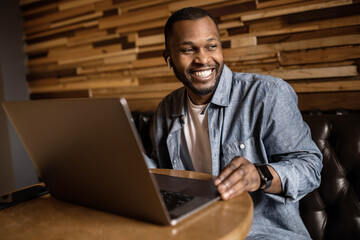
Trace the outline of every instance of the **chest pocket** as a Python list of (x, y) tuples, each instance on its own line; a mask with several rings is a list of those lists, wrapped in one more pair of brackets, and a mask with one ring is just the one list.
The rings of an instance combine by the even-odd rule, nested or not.
[(257, 140), (253, 137), (249, 138), (244, 141), (238, 141), (230, 143), (224, 144), (223, 143), (222, 150), (222, 159), (221, 161), (223, 165), (222, 167), (226, 166), (234, 157), (241, 156), (245, 157), (248, 160), (253, 163), (263, 163), (266, 161), (261, 151), (259, 140)]

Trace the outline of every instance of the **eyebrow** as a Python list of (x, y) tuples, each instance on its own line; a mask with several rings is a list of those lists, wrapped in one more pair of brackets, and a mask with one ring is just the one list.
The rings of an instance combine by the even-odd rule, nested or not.
[[(191, 45), (195, 43), (191, 41), (184, 41), (179, 45)], [(210, 39), (209, 37), (206, 41), (208, 42), (216, 40), (214, 41), (221, 41), (216, 38), (212, 37)]]

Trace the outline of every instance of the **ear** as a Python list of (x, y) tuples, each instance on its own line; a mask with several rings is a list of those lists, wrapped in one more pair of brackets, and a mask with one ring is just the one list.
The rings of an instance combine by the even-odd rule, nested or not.
[(170, 56), (168, 56), (166, 61), (167, 61), (168, 68), (171, 69)]
[(170, 70), (172, 66), (171, 65), (171, 60), (170, 53), (169, 52), (165, 50), (163, 53), (163, 56), (169, 68)]

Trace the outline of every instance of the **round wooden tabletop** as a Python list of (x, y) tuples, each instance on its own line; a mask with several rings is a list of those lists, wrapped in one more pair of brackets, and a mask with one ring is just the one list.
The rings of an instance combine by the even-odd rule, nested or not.
[[(18, 239), (57, 239), (97, 240), (105, 239), (109, 240), (114, 239), (244, 239), (250, 230), (253, 216), (253, 203), (250, 194), (246, 193), (227, 201), (219, 201), (200, 211), (194, 215), (175, 226), (163, 226), (127, 218), (121, 216), (60, 201), (48, 195), (22, 203), (12, 207), (4, 209), (0, 211), (0, 236), (6, 236), (7, 240)], [(184, 171), (156, 169), (151, 171), (156, 173), (184, 177), (203, 179), (212, 179), (211, 175), (199, 173)]]

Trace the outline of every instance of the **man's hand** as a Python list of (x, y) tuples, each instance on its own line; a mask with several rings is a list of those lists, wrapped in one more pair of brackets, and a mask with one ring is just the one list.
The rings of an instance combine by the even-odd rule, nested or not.
[(233, 197), (238, 195), (246, 191), (249, 192), (256, 191), (260, 186), (261, 180), (258, 172), (254, 164), (253, 164), (243, 157), (235, 157), (223, 170), (219, 175), (215, 181), (215, 186), (217, 186), (218, 191), (220, 194), (222, 199), (226, 200)]
[[(252, 192), (258, 190), (260, 186), (261, 182), (260, 176), (254, 164), (250, 162), (244, 157), (235, 157), (221, 172), (215, 181), (215, 185), (223, 200), (226, 200), (239, 195), (244, 192)], [(282, 192), (281, 182), (279, 177), (275, 170), (272, 167), (268, 166), (270, 171), (273, 176), (273, 180), (271, 186), (266, 191), (271, 193), (278, 194)]]

